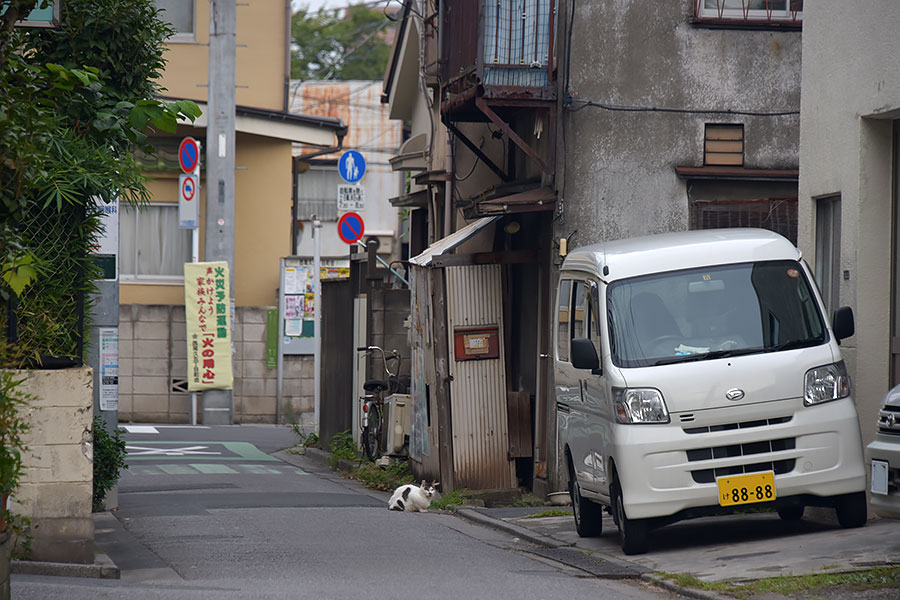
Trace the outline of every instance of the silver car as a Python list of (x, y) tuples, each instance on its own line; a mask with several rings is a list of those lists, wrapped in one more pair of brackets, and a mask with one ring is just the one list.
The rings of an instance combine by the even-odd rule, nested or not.
[(886, 395), (878, 415), (876, 439), (866, 447), (871, 468), (871, 506), (876, 513), (883, 517), (900, 518), (900, 384), (890, 390)]

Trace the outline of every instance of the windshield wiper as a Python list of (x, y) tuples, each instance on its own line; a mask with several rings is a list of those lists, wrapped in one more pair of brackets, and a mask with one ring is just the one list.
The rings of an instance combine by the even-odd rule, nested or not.
[(765, 349), (758, 347), (744, 348), (716, 350), (702, 353), (681, 355), (659, 359), (653, 364), (656, 366), (661, 365), (717, 359), (763, 352)]
[(809, 339), (799, 339), (791, 340), (765, 348), (765, 352), (774, 352), (794, 349), (815, 346), (824, 343), (824, 339), (807, 338)]

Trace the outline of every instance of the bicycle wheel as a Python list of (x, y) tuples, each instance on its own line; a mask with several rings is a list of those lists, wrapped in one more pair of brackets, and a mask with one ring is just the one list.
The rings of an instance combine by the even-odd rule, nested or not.
[(363, 430), (362, 434), (363, 448), (366, 455), (370, 460), (374, 461), (380, 456), (382, 424), (381, 409), (377, 404), (372, 404), (369, 409), (368, 420), (368, 424)]

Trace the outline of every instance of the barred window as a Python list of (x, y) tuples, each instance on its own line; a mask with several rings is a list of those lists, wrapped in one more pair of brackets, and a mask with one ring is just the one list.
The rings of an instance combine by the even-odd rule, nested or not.
[(695, 0), (695, 17), (700, 20), (717, 21), (751, 21), (757, 23), (793, 23), (800, 24), (802, 20), (803, 0)]
[(297, 175), (296, 198), (296, 220), (310, 220), (314, 218), (326, 221), (334, 221), (338, 219), (337, 208), (337, 187), (340, 182), (337, 167), (319, 167), (313, 166), (307, 171)]

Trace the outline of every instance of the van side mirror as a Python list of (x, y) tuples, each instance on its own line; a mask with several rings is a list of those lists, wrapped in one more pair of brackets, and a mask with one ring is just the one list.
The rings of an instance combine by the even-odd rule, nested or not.
[(841, 340), (854, 335), (855, 331), (855, 327), (853, 313), (851, 307), (847, 306), (842, 306), (834, 311), (832, 322), (832, 329), (838, 342)]
[(571, 340), (571, 358), (572, 364), (576, 369), (591, 370), (593, 374), (599, 374), (599, 359), (595, 348), (592, 341), (586, 338), (575, 338)]

